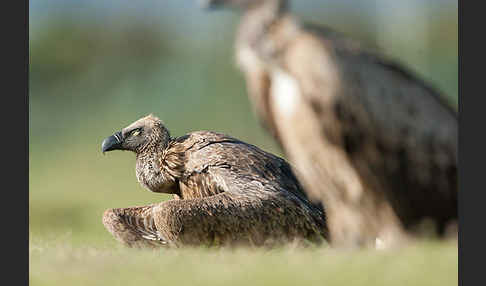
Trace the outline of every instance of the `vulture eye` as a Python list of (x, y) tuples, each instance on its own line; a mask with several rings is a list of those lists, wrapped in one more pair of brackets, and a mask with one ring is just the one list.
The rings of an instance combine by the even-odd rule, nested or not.
[(137, 136), (141, 133), (140, 129), (138, 129), (134, 130), (132, 133), (131, 131), (131, 136)]

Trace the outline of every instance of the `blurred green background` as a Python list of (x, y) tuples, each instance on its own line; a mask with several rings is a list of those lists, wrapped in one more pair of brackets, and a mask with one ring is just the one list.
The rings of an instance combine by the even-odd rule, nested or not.
[[(148, 192), (139, 185), (135, 177), (135, 157), (126, 151), (101, 154), (100, 147), (103, 139), (142, 116), (152, 112), (165, 122), (175, 137), (196, 130), (211, 130), (223, 132), (282, 156), (282, 152), (260, 126), (248, 102), (243, 77), (234, 65), (233, 46), (234, 34), (239, 18), (237, 13), (229, 11), (208, 12), (199, 9), (196, 0), (117, 0), (30, 0), (30, 33), (29, 120), (29, 210), (31, 283), (53, 285), (58, 264), (64, 264), (64, 253), (90, 253), (79, 249), (89, 248), (123, 251), (120, 256), (136, 254), (120, 247), (102, 226), (101, 215), (106, 208), (135, 206), (165, 200), (168, 196)], [(399, 60), (442, 91), (452, 104), (458, 105), (458, 30), (457, 1), (443, 0), (405, 1), (365, 0), (308, 0), (292, 2), (292, 9), (301, 19), (330, 26), (373, 47), (378, 47), (382, 52)], [(445, 267), (457, 271), (456, 246), (446, 245), (446, 252), (452, 259)], [(52, 263), (51, 276), (44, 276)], [(164, 259), (145, 254), (147, 259)]]

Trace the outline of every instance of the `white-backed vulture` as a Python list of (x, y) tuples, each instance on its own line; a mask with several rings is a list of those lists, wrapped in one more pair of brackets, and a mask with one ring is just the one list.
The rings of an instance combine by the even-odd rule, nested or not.
[(409, 71), (392, 61), (364, 49), (360, 44), (329, 29), (301, 23), (287, 11), (287, 0), (206, 0), (209, 7), (227, 7), (244, 10), (236, 40), (236, 62), (245, 75), (249, 97), (258, 116), (282, 147), (298, 178), (310, 197), (321, 200), (326, 207), (327, 220), (332, 244), (343, 246), (373, 246), (376, 240), (392, 245), (413, 237), (414, 231), (426, 217), (436, 224), (438, 233), (443, 234), (447, 224), (457, 219), (457, 131), (457, 112), (446, 103), (442, 95)]
[(302, 190), (289, 165), (282, 159), (249, 144), (223, 134), (206, 131), (199, 131), (175, 138), (171, 138), (167, 129), (157, 117), (150, 115), (140, 119), (104, 140), (102, 144), (102, 151), (127, 150), (136, 153), (136, 175), (139, 182), (147, 189), (154, 192), (174, 194), (175, 199), (146, 206), (110, 209), (105, 212), (102, 221), (107, 230), (119, 241), (128, 246), (184, 246), (188, 245), (223, 246), (229, 245), (270, 246), (290, 242), (323, 242), (327, 236), (324, 211), (321, 204), (312, 204)]

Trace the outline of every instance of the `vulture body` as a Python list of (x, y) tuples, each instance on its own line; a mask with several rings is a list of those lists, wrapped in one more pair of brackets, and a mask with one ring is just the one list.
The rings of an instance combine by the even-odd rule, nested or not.
[(408, 240), (425, 218), (435, 222), (438, 234), (443, 234), (447, 224), (457, 219), (457, 115), (439, 93), (397, 64), (365, 50), (356, 42), (329, 29), (302, 24), (287, 12), (287, 0), (209, 0), (207, 4), (214, 7), (225, 6), (244, 9), (236, 40), (236, 56), (238, 65), (245, 75), (249, 97), (258, 116), (283, 149), (305, 190), (311, 198), (321, 200), (325, 205), (331, 243), (340, 246), (373, 246), (378, 239), (389, 245)]
[(193, 245), (219, 246), (227, 245), (270, 246), (288, 242), (303, 241), (322, 242), (327, 236), (327, 231), (324, 212), (322, 205), (310, 203), (287, 163), (282, 159), (256, 147), (220, 133), (205, 131), (193, 132), (177, 138), (171, 138), (168, 131), (158, 118), (150, 115), (137, 121), (106, 139), (102, 145), (102, 152), (114, 150), (128, 150), (136, 153), (136, 175), (139, 182), (147, 189), (154, 192), (174, 194), (175, 199), (151, 205), (127, 208), (108, 209), (103, 216), (103, 223), (107, 230), (118, 240), (128, 246), (153, 247), (167, 245), (174, 246)]

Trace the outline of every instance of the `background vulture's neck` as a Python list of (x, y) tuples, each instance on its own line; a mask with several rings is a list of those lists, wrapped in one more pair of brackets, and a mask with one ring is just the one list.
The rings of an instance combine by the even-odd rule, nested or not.
[(264, 59), (273, 61), (273, 56), (278, 54), (278, 52), (286, 46), (288, 42), (294, 38), (299, 29), (298, 21), (293, 18), (287, 11), (287, 1), (273, 0), (269, 0), (248, 9), (243, 17), (238, 30), (238, 35), (236, 41), (236, 47), (238, 56), (238, 60), (242, 66), (246, 66), (251, 65), (254, 61), (250, 59), (250, 63), (243, 63), (248, 61), (247, 53), (241, 51), (251, 51), (252, 57), (256, 55), (258, 60)]
[(253, 6), (247, 9), (244, 15), (242, 20), (242, 24), (248, 32), (247, 36), (258, 38), (259, 34), (263, 34), (267, 31), (268, 27), (279, 19), (287, 10), (287, 0), (267, 0)]
[(276, 18), (283, 13), (287, 12), (288, 6), (288, 1), (284, 0), (265, 0), (248, 8), (246, 14), (259, 15), (260, 15), (260, 17), (271, 19), (272, 18)]

